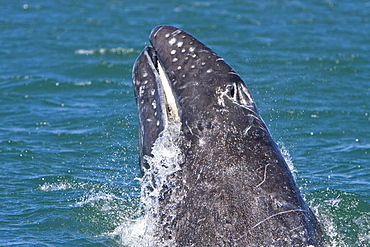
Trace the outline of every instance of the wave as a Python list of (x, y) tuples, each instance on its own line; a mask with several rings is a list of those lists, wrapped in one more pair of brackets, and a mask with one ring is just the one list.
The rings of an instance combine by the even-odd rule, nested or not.
[(129, 48), (117, 47), (115, 48), (105, 48), (87, 49), (79, 49), (75, 51), (75, 54), (84, 55), (96, 55), (113, 54), (122, 55), (139, 52), (132, 48)]

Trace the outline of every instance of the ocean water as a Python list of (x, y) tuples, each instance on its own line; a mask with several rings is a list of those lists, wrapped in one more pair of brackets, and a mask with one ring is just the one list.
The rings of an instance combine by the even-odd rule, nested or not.
[(123, 1), (119, 0), (75, 1), (22, 1), (0, 1), (0, 199), (0, 246), (137, 246), (142, 223), (143, 208), (140, 202), (140, 171), (138, 163), (138, 120), (131, 79), (131, 69), (136, 58), (148, 41), (148, 36), (152, 28), (162, 24), (175, 25), (192, 34), (225, 59), (241, 76), (251, 91), (263, 117), (273, 136), (293, 165), (296, 180), (306, 199), (324, 226), (329, 246), (370, 246), (370, 1), (299, 0), (233, 1)]

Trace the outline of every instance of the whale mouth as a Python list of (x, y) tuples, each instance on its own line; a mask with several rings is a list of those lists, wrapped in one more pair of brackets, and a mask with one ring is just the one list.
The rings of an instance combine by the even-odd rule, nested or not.
[(143, 172), (143, 168), (149, 168), (149, 165), (144, 157), (146, 156), (152, 156), (152, 149), (154, 143), (164, 130), (170, 126), (168, 125), (178, 124), (181, 122), (180, 115), (180, 109), (165, 67), (162, 65), (153, 46), (146, 46), (139, 56), (136, 61), (133, 68), (133, 77), (135, 96), (138, 108), (140, 126), (139, 133), (139, 161)]
[[(143, 71), (141, 67), (139, 70), (135, 69), (139, 66), (134, 66), (134, 81), (141, 82), (137, 91), (136, 95), (140, 95), (140, 91), (147, 90), (151, 87), (151, 93), (156, 101), (151, 103), (155, 111), (155, 115), (163, 121), (163, 128), (166, 128), (169, 123), (179, 123), (180, 121), (179, 109), (176, 98), (169, 79), (166, 69), (163, 65), (159, 58), (155, 49), (153, 46), (147, 46), (142, 52), (138, 58), (136, 64), (140, 64), (139, 60), (144, 60), (147, 64), (149, 69)], [(138, 73), (144, 73), (141, 75), (147, 79), (145, 80), (140, 79)], [(147, 84), (151, 84), (149, 88)]]
[(162, 93), (164, 97), (164, 109), (166, 114), (163, 115), (167, 116), (167, 121), (170, 122), (179, 123), (180, 121), (179, 110), (171, 84), (165, 68), (163, 66), (161, 62), (156, 54), (155, 48), (151, 46), (147, 48), (151, 50), (151, 55), (150, 57), (154, 67), (156, 68), (157, 73), (154, 73), (155, 76), (158, 77), (156, 80), (157, 83), (160, 83), (159, 88), (163, 89), (162, 90), (162, 91), (158, 93)]

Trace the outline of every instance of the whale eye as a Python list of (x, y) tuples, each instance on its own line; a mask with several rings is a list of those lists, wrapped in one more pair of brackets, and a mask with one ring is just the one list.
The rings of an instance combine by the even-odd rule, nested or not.
[(231, 97), (234, 98), (235, 96), (235, 87), (233, 86), (229, 86), (231, 87), (230, 90)]
[(237, 89), (235, 84), (231, 85), (228, 85), (227, 88), (227, 93), (228, 97), (235, 100), (236, 99)]

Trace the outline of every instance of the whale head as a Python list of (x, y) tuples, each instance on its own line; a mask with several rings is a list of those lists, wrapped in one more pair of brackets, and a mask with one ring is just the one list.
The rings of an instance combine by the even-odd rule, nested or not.
[[(149, 38), (152, 45), (145, 48), (136, 60), (133, 70), (133, 79), (138, 107), (141, 126), (140, 133), (140, 143), (142, 155), (150, 155), (151, 147), (161, 131), (171, 122), (177, 122), (181, 123), (183, 133), (187, 140), (201, 143), (212, 142), (214, 138), (219, 138), (221, 133), (235, 132), (249, 138), (263, 138), (269, 134), (259, 114), (253, 99), (248, 89), (238, 74), (219, 56), (209, 48), (191, 35), (180, 29), (170, 26), (158, 26), (152, 30)], [(145, 162), (141, 161), (141, 166), (146, 166)]]

